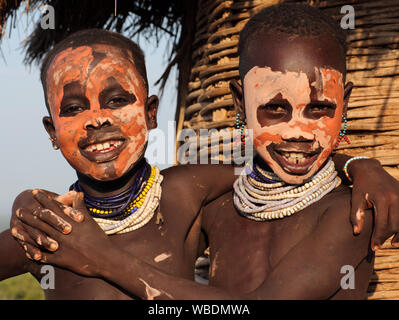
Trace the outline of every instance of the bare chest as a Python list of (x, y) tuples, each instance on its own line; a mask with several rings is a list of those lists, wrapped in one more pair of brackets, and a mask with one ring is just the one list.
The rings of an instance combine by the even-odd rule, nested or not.
[(231, 202), (218, 217), (209, 236), (211, 257), (210, 274), (210, 284), (223, 288), (236, 293), (244, 293), (249, 292), (260, 286), (266, 279), (268, 275), (283, 257), (298, 243), (311, 232), (317, 223), (318, 215), (314, 213), (315, 208), (306, 209), (295, 215), (282, 219), (265, 222), (252, 221), (239, 215)]

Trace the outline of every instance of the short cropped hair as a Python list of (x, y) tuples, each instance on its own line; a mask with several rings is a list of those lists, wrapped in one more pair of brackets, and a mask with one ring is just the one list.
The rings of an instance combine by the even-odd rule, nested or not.
[(143, 80), (148, 94), (148, 84), (145, 61), (144, 55), (140, 47), (135, 43), (133, 41), (118, 33), (100, 29), (85, 29), (72, 34), (56, 44), (46, 55), (41, 66), (41, 74), (40, 74), (42, 85), (44, 90), (46, 106), (49, 112), (50, 112), (47, 96), (47, 71), (53, 60), (57, 54), (69, 48), (74, 48), (82, 46), (88, 46), (96, 44), (103, 44), (113, 46), (120, 49), (128, 55), (125, 56), (129, 57), (129, 52), (133, 58), (137, 70)]
[(249, 43), (263, 34), (277, 33), (281, 33), (289, 35), (304, 36), (319, 36), (327, 33), (333, 37), (342, 50), (342, 58), (345, 66), (345, 60), (347, 48), (346, 39), (346, 35), (344, 31), (334, 19), (324, 13), (319, 9), (305, 4), (289, 3), (283, 3), (265, 8), (251, 18), (240, 32), (238, 51), (240, 58), (240, 62), (239, 69), (241, 78), (245, 77), (245, 67), (248, 56), (248, 51)]

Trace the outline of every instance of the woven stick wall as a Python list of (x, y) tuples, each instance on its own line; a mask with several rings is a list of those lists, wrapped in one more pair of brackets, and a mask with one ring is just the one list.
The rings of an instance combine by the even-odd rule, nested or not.
[[(351, 155), (365, 155), (378, 159), (389, 173), (399, 179), (399, 116), (396, 110), (399, 106), (399, 0), (374, 0), (352, 1), (330, 0), (332, 1), (307, 1), (307, 3), (320, 7), (332, 16), (341, 19), (340, 9), (344, 5), (350, 4), (355, 8), (356, 28), (349, 31), (348, 41), (349, 49), (347, 57), (348, 72), (347, 79), (355, 84), (349, 105), (348, 122), (350, 145), (342, 143), (339, 150)], [(229, 87), (229, 80), (239, 78), (237, 48), (240, 31), (250, 17), (263, 8), (284, 1), (280, 0), (227, 1), (223, 0), (200, 0), (196, 22), (197, 28), (193, 53), (193, 63), (186, 102), (184, 122), (179, 124), (178, 128), (190, 128), (196, 130), (207, 128), (232, 129), (235, 121), (235, 113)], [(375, 269), (369, 288), (368, 299), (399, 299), (399, 256), (388, 240), (376, 254)], [(198, 142), (198, 136), (188, 140), (194, 142)]]

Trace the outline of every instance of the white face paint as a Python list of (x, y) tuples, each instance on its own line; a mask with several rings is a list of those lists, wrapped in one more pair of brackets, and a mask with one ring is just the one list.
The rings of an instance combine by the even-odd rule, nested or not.
[[(314, 75), (316, 81), (310, 84), (308, 75), (303, 72), (286, 72), (274, 71), (267, 67), (256, 67), (247, 72), (243, 82), (247, 123), (248, 129), (253, 129), (254, 143), (257, 152), (276, 174), (284, 181), (291, 184), (300, 184), (307, 180), (317, 172), (331, 153), (337, 140), (341, 125), (344, 91), (342, 74), (335, 69), (315, 68)], [(311, 96), (312, 86), (317, 96), (317, 101), (312, 101)]]

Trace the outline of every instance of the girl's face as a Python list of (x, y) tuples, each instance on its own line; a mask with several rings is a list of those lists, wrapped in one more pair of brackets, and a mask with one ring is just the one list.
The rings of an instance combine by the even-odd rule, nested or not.
[(291, 184), (301, 184), (314, 175), (325, 162), (334, 148), (340, 131), (344, 104), (344, 89), (342, 73), (334, 69), (315, 67), (313, 72), (286, 72), (274, 71), (269, 67), (261, 67), (255, 66), (246, 73), (243, 83), (245, 107), (248, 129), (253, 129), (254, 145), (258, 153), (276, 174), (284, 181)]
[(148, 131), (146, 117), (147, 90), (143, 79), (137, 71), (133, 59), (116, 47), (98, 44), (67, 49), (61, 52), (55, 57), (47, 71), (47, 96), (56, 140), (64, 157), (77, 171), (94, 179), (104, 181), (117, 179), (125, 174), (143, 155), (146, 147)]

